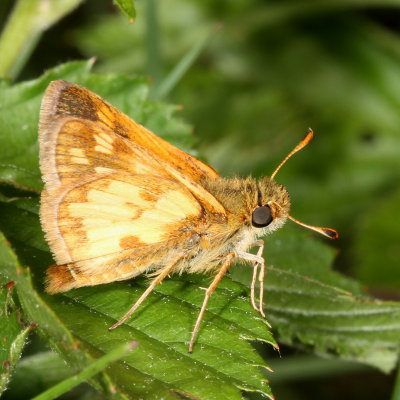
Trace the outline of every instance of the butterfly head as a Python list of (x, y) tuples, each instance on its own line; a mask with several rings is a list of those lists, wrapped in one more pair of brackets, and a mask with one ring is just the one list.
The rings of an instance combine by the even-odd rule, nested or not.
[(285, 187), (277, 183), (273, 180), (267, 177), (266, 177), (257, 182), (257, 204), (253, 204), (251, 216), (251, 224), (253, 228), (260, 229), (258, 233), (260, 236), (274, 231), (282, 226), (285, 222), (289, 214), (290, 206), (290, 197)]

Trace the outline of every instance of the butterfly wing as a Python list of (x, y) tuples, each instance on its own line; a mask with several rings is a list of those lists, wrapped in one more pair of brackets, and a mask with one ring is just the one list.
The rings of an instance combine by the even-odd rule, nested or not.
[(109, 138), (100, 134), (95, 139), (95, 146), (101, 146), (104, 154), (112, 150), (112, 138), (118, 137), (127, 139), (130, 143), (134, 143), (152, 154), (156, 159), (165, 161), (176, 170), (184, 172), (185, 176), (196, 182), (206, 178), (215, 178), (219, 177), (214, 169), (192, 156), (179, 149), (162, 139), (115, 108), (96, 94), (81, 86), (65, 81), (59, 80), (51, 82), (45, 94), (42, 105), (40, 130), (43, 136), (57, 136), (60, 132), (60, 127), (63, 123), (63, 119), (73, 119), (78, 121), (91, 122), (99, 131), (112, 132)]
[[(42, 104), (39, 132), (41, 168), (46, 190), (42, 192), (41, 219), (46, 236), (58, 264), (75, 264), (75, 271), (82, 275), (112, 273), (112, 267), (124, 264), (124, 257), (133, 250), (146, 249), (153, 252), (156, 247), (172, 238), (182, 239), (189, 225), (195, 230), (207, 225), (207, 215), (225, 217), (225, 211), (221, 204), (201, 186), (200, 181), (205, 178), (214, 178), (218, 175), (209, 167), (159, 138), (83, 87), (62, 81), (55, 81), (49, 86)], [(137, 270), (140, 260), (136, 259), (129, 268)], [(132, 276), (132, 271), (125, 271), (121, 276)]]

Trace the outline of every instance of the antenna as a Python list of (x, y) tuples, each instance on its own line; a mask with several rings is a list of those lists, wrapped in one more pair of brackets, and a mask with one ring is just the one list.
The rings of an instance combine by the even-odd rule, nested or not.
[[(283, 160), (274, 171), (271, 176), (271, 180), (273, 180), (277, 173), (284, 164), (296, 153), (306, 146), (310, 142), (313, 137), (313, 132), (310, 127), (306, 135), (297, 145)], [(331, 239), (338, 239), (339, 235), (337, 231), (333, 229), (325, 227), (320, 227), (306, 224), (288, 215), (287, 217), (291, 220), (297, 224), (307, 228), (315, 231)]]
[(273, 180), (275, 176), (280, 169), (292, 156), (303, 148), (310, 142), (313, 137), (313, 132), (311, 128), (310, 127), (307, 134), (297, 145), (284, 159), (273, 172), (270, 178)]
[(324, 227), (320, 227), (306, 224), (288, 215), (288, 218), (297, 224), (307, 228), (315, 231), (331, 239), (338, 239), (339, 235), (337, 231), (331, 228)]

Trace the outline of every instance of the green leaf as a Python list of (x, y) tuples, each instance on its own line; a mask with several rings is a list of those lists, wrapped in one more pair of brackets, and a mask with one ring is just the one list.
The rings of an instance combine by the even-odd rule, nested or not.
[[(22, 324), (20, 311), (14, 302), (11, 295), (14, 285), (14, 281), (6, 282), (5, 276), (0, 273), (0, 319), (2, 323), (0, 325), (0, 363), (1, 367), (0, 378), (0, 396), (6, 389), (8, 385), (15, 367), (21, 355), (21, 353), (27, 341), (27, 337), (33, 326), (24, 327)], [(0, 253), (3, 257), (4, 254)]]
[(136, 16), (136, 12), (133, 0), (113, 0), (116, 4), (125, 15), (129, 18), (131, 22), (134, 22)]

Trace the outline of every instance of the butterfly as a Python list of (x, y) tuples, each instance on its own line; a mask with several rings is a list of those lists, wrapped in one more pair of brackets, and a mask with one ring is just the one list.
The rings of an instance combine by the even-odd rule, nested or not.
[[(270, 176), (257, 180), (253, 178), (222, 178), (210, 166), (170, 144), (145, 128), (84, 87), (58, 79), (50, 83), (42, 102), (39, 127), (40, 166), (45, 186), (41, 196), (40, 220), (56, 264), (48, 268), (46, 275), (46, 291), (52, 294), (76, 288), (130, 279), (143, 273), (153, 277), (148, 287), (125, 315), (109, 329), (114, 329), (125, 322), (159, 283), (169, 275), (175, 273), (209, 273), (214, 276), (206, 293), (189, 342), (189, 352), (192, 352), (202, 319), (211, 295), (229, 268), (239, 259), (253, 265), (253, 275), (250, 287), (250, 300), (253, 308), (263, 316), (263, 288), (265, 269), (263, 254), (264, 242), (258, 238), (279, 229), (288, 218), (299, 224), (335, 239), (339, 235), (332, 229), (304, 224), (289, 215), (290, 201), (287, 190), (274, 180), (276, 173), (291, 156), (308, 144), (313, 135), (311, 130), (280, 164)], [(256, 255), (249, 252), (251, 247), (257, 247)], [(256, 297), (256, 282), (259, 281), (259, 291)]]

